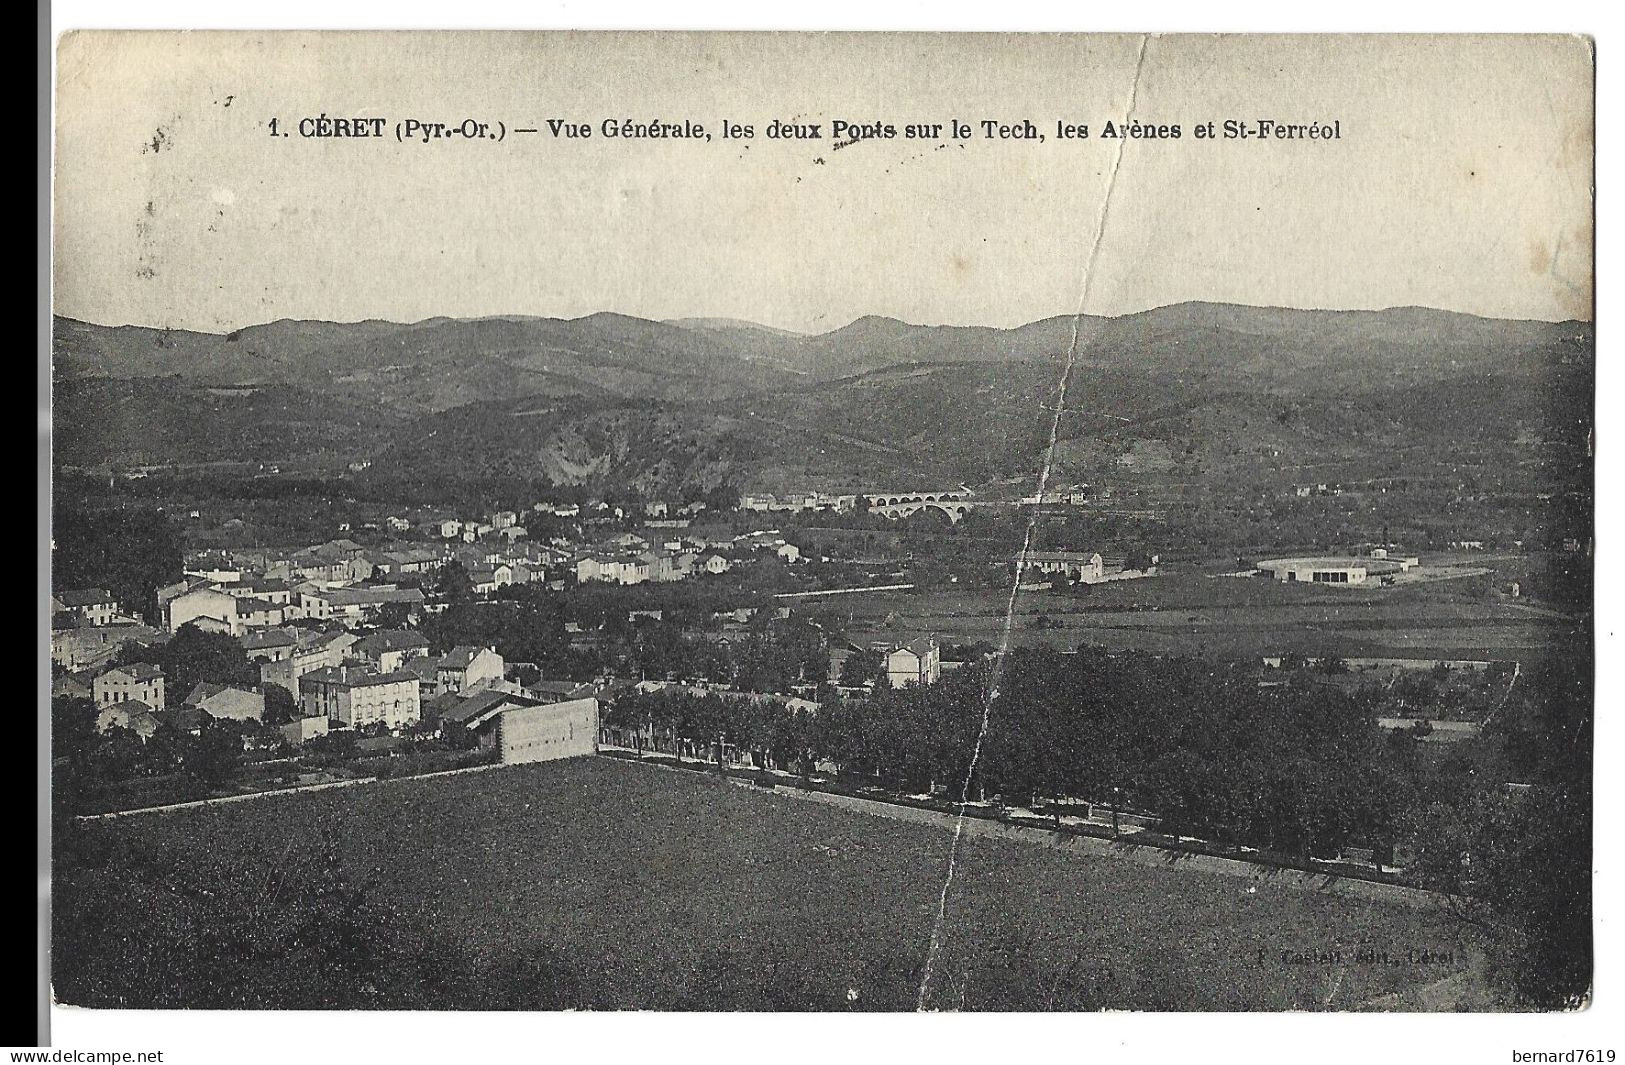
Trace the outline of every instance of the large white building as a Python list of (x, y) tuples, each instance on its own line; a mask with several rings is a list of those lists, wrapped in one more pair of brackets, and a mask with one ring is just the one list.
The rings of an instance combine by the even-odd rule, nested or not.
[(62, 591), (53, 596), (53, 610), (71, 612), (86, 626), (104, 626), (112, 624), (119, 612), (119, 605), (110, 592), (103, 589), (94, 588)]
[(161, 712), (165, 709), (165, 676), (156, 665), (140, 662), (125, 666), (113, 667), (93, 679), (93, 699), (99, 707), (134, 701), (142, 703), (151, 710)]
[(1396, 561), (1372, 558), (1328, 557), (1304, 557), (1262, 560), (1256, 564), (1258, 574), (1283, 583), (1300, 582), (1344, 586), (1364, 584), (1370, 577), (1398, 573), (1407, 567)]
[(503, 764), (535, 762), (595, 754), (598, 750), (599, 708), (596, 698), (585, 698), (541, 705), (508, 709), (499, 714), (496, 721), (496, 738)]
[(297, 635), (295, 645), (291, 652), (281, 657), (262, 661), (260, 668), (261, 685), (279, 684), (292, 694), (299, 694), (299, 678), (314, 671), (340, 665), (358, 638), (348, 632), (322, 633), (306, 633)]
[(164, 626), (172, 633), (189, 623), (196, 623), (208, 630), (240, 635), (243, 629), (238, 620), (238, 604), (235, 597), (208, 585), (201, 585), (182, 592), (166, 600), (162, 605)]
[(505, 672), (505, 660), (493, 648), (458, 646), (449, 651), (436, 665), (437, 688), (439, 692), (467, 693), (502, 680)]
[(1100, 580), (1108, 575), (1123, 570), (1125, 559), (1121, 556), (1108, 556), (1097, 553), (1065, 551), (1030, 551), (1012, 557), (1012, 562), (1021, 576), (1029, 576), (1035, 572), (1046, 576), (1078, 581)]
[(422, 718), (418, 679), (414, 674), (403, 672), (381, 673), (368, 669), (346, 666), (323, 668), (301, 676), (298, 680), (302, 713), (306, 716), (325, 716), (331, 723), (356, 728), (381, 723), (392, 730), (415, 724)]
[(901, 688), (907, 685), (923, 686), (936, 682), (941, 676), (941, 661), (939, 645), (934, 637), (926, 636), (901, 644), (891, 646), (884, 652), (888, 679), (892, 688)]

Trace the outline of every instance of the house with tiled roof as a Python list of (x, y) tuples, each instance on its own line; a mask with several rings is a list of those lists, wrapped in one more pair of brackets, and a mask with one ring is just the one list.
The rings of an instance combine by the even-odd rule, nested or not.
[(290, 745), (298, 746), (328, 733), (330, 728), (329, 719), (323, 715), (316, 716), (301, 716), (281, 726), (280, 731), (283, 737)]
[(51, 691), (52, 699), (62, 697), (84, 699), (93, 699), (93, 674), (86, 672), (66, 672), (53, 679)]
[(496, 749), (503, 764), (542, 761), (593, 754), (598, 749), (599, 703), (590, 697), (550, 703), (510, 692), (489, 690), (463, 697), (443, 711), (439, 725), (443, 735), (472, 735), (481, 749)]
[(469, 579), (474, 591), (478, 594), (489, 595), (506, 586), (513, 583), (513, 572), (511, 567), (504, 562), (492, 565), (488, 564), (471, 567), (468, 571)]
[(666, 582), (678, 579), (672, 555), (663, 549), (640, 552), (636, 559), (647, 569), (647, 579), (658, 582)]
[(491, 647), (457, 646), (450, 651), (439, 661), (437, 668), (438, 691), (465, 693), (500, 680), (504, 677), (504, 659)]
[(260, 666), (261, 687), (267, 684), (279, 684), (292, 694), (298, 694), (298, 679), (305, 674), (321, 668), (341, 665), (357, 638), (354, 634), (342, 631), (326, 632), (302, 631), (292, 653), (285, 658), (262, 662)]
[(602, 579), (601, 575), (608, 559), (591, 553), (578, 556), (573, 562), (576, 578), (578, 583)]
[(318, 589), (302, 592), (301, 601), (307, 617), (338, 620), (350, 627), (372, 619), (386, 604), (398, 603), (406, 605), (409, 613), (421, 612), (424, 599), (421, 589), (413, 587), (405, 588), (389, 585)]
[(293, 590), (286, 580), (275, 580), (261, 577), (249, 576), (239, 581), (217, 585), (216, 590), (240, 599), (250, 598), (263, 600), (277, 605), (286, 606), (291, 604), (293, 599)]
[(195, 735), (199, 734), (204, 724), (213, 720), (208, 713), (194, 705), (190, 706), (182, 704), (166, 710), (159, 714), (160, 720), (179, 732)]
[(540, 680), (526, 687), (525, 692), (544, 703), (560, 702), (574, 699), (590, 697), (595, 694), (596, 686), (589, 682), (581, 682), (566, 680)]
[(1062, 551), (1031, 551), (1014, 557), (1012, 561), (1021, 575), (1035, 570), (1047, 576), (1060, 576), (1065, 579), (1076, 581), (1098, 580), (1112, 573), (1120, 572), (1124, 568), (1125, 556), (1094, 553)]
[(124, 643), (131, 642), (143, 645), (150, 645), (164, 641), (162, 635), (156, 628), (140, 623), (120, 623), (103, 626), (78, 626), (67, 629), (53, 629), (51, 636), (51, 661), (67, 670), (93, 669), (110, 663)]
[(197, 583), (161, 601), (164, 627), (173, 633), (190, 622), (209, 631), (222, 631), (239, 636), (243, 630), (238, 622), (237, 599), (207, 583)]
[(888, 678), (892, 688), (901, 688), (907, 685), (924, 686), (935, 682), (941, 676), (941, 660), (939, 646), (934, 636), (923, 636), (906, 642), (893, 644), (887, 647), (884, 653)]
[(291, 574), (296, 577), (335, 581), (358, 581), (370, 579), (374, 572), (374, 566), (364, 555), (361, 546), (349, 540), (340, 540), (295, 551), (289, 559)]
[(264, 694), (233, 687), (221, 687), (192, 705), (217, 720), (248, 721), (260, 721), (264, 719), (265, 701)]
[(240, 640), (246, 654), (251, 662), (276, 662), (291, 657), (299, 642), (295, 631), (283, 628), (268, 628), (245, 633)]
[(113, 667), (96, 676), (92, 686), (94, 699), (99, 707), (132, 701), (142, 702), (150, 709), (160, 712), (165, 708), (165, 677), (160, 668), (153, 664), (143, 662)]
[(406, 658), (397, 669), (412, 675), (419, 681), (421, 699), (425, 701), (432, 699), (440, 694), (438, 674), (442, 656), (423, 655)]
[(400, 669), (407, 659), (428, 655), (429, 641), (418, 632), (407, 630), (386, 630), (372, 633), (358, 640), (350, 651), (381, 671), (390, 672)]
[(201, 578), (187, 577), (182, 580), (156, 589), (156, 597), (161, 615), (169, 601), (177, 596), (193, 589), (207, 585), (207, 581)]
[(505, 691), (486, 689), (466, 695), (453, 696), (439, 708), (439, 720), (441, 727), (456, 726), (473, 731), (496, 714), (508, 708), (541, 705), (541, 701), (532, 697)]
[(357, 728), (380, 723), (391, 729), (408, 727), (421, 719), (421, 700), (417, 677), (404, 671), (383, 673), (364, 667), (339, 666), (323, 668), (301, 676), (298, 681), (301, 710), (305, 716), (325, 715), (335, 725)]
[(111, 624), (119, 612), (119, 605), (109, 591), (99, 588), (61, 590), (54, 595), (53, 611), (60, 602), (61, 609), (76, 616), (82, 624), (92, 626), (103, 626)]
[(105, 732), (116, 727), (130, 729), (144, 742), (149, 739), (157, 732), (160, 722), (153, 709), (141, 700), (129, 700), (104, 706), (98, 712), (96, 727), (99, 732)]
[(235, 626), (233, 634), (237, 635), (252, 629), (266, 628), (282, 625), (287, 618), (288, 606), (256, 597), (235, 597)]
[(201, 680), (186, 696), (182, 701), (183, 706), (196, 706), (211, 696), (227, 689), (226, 685)]

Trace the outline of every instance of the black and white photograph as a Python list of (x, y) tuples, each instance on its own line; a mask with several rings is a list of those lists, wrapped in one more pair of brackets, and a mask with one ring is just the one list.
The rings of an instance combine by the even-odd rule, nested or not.
[(149, 1011), (497, 1013), (1583, 1013), (1593, 1007), (1594, 41), (1575, 35), (310, 30), (77, 30), (55, 39), (47, 567), (50, 1001), (69, 1018)]

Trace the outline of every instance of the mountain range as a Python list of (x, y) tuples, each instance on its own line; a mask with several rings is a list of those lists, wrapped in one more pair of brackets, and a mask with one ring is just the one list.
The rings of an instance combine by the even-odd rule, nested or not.
[(506, 470), (570, 483), (613, 477), (655, 487), (734, 483), (793, 484), (909, 475), (976, 481), (1028, 471), (1050, 428), (1057, 384), (1069, 359), (1072, 370), (1060, 437), (1081, 468), (1133, 451), (1136, 440), (1214, 459), (1258, 450), (1310, 454), (1341, 437), (1401, 446), (1408, 438), (1555, 422), (1589, 387), (1594, 336), (1591, 324), (1495, 320), (1417, 307), (1372, 311), (1314, 311), (1188, 302), (1116, 318), (1060, 315), (1013, 328), (919, 325), (873, 316), (812, 336), (731, 319), (649, 320), (606, 312), (572, 319), (515, 316), (342, 323), (283, 320), (223, 334), (96, 324), (59, 317), (54, 321), (55, 445), (58, 465), (93, 468), (249, 459), (368, 458), (399, 466)]

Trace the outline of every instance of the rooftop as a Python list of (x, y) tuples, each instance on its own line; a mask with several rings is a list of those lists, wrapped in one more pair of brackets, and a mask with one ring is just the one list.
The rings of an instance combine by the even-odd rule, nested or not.
[(459, 702), (442, 710), (440, 720), (468, 725), (506, 706), (525, 707), (543, 705), (539, 700), (529, 697), (491, 689), (486, 689), (461, 698)]
[(467, 668), (478, 654), (489, 649), (481, 647), (464, 645), (452, 648), (443, 658), (440, 663), (440, 667), (454, 670)]
[(161, 678), (165, 675), (158, 666), (151, 663), (139, 662), (115, 667), (104, 672), (101, 676), (105, 676), (115, 673), (122, 673), (129, 676), (138, 681)]
[(423, 595), (419, 588), (376, 587), (378, 588), (354, 587), (334, 589), (325, 592), (315, 593), (314, 597), (324, 599), (334, 606), (357, 606), (378, 604), (390, 602), (422, 603)]
[(429, 645), (429, 641), (419, 633), (407, 630), (387, 630), (373, 633), (361, 639), (354, 645), (354, 649), (364, 655), (375, 657), (388, 652), (415, 649), (426, 649)]
[(302, 689), (307, 681), (313, 684), (329, 684), (341, 687), (358, 688), (401, 683), (418, 684), (418, 677), (407, 671), (397, 671), (383, 673), (349, 667), (326, 667), (306, 674), (299, 679)]
[(295, 646), (299, 640), (293, 633), (283, 629), (264, 629), (245, 634), (240, 640), (245, 650), (249, 651), (269, 648)]
[(109, 604), (114, 602), (114, 598), (108, 590), (98, 588), (74, 589), (57, 592), (55, 596), (65, 607), (77, 607)]

